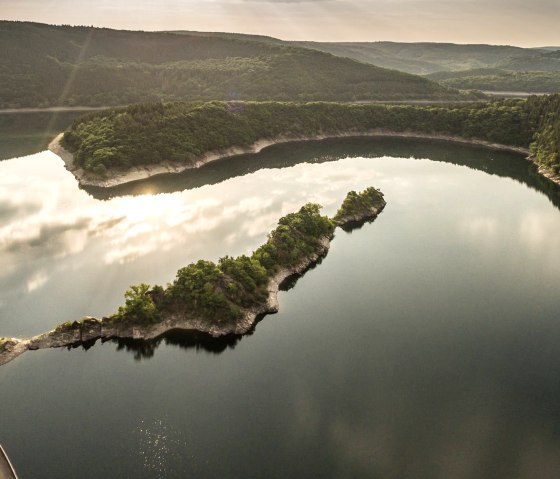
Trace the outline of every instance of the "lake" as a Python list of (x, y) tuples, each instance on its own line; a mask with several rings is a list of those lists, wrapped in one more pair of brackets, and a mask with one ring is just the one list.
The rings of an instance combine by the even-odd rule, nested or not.
[(264, 317), (251, 335), (214, 341), (200, 335), (174, 335), (153, 343), (107, 342), (88, 348), (33, 351), (0, 368), (0, 440), (22, 478), (293, 477), (356, 478), (556, 478), (560, 469), (560, 259), (560, 189), (540, 176), (520, 155), (440, 142), (397, 139), (348, 139), (278, 145), (256, 155), (215, 162), (187, 175), (165, 176), (109, 190), (81, 189), (58, 157), (21, 138), (18, 148), (31, 155), (0, 162), (0, 336), (30, 336), (64, 321), (110, 314), (123, 302), (123, 292), (134, 283), (167, 284), (179, 268), (200, 258), (215, 260), (225, 255), (247, 254), (264, 242), (280, 217), (310, 201), (322, 204), (324, 213), (332, 215), (348, 191), (374, 186), (383, 190), (388, 205), (376, 221), (348, 234), (338, 229), (326, 259), (279, 294), (280, 313)]

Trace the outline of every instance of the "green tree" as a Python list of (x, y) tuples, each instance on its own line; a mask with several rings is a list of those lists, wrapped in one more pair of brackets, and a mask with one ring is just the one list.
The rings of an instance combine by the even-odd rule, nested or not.
[(116, 315), (119, 320), (127, 320), (143, 322), (155, 322), (158, 318), (156, 306), (150, 293), (150, 285), (143, 283), (131, 286), (130, 289), (125, 292), (125, 305), (120, 307)]

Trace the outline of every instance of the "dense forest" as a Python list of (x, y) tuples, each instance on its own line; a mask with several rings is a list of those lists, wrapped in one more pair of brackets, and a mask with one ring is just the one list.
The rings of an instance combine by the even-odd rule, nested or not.
[(274, 139), (281, 136), (298, 137), (354, 132), (362, 133), (372, 129), (384, 129), (399, 132), (411, 131), (432, 134), (454, 135), (520, 146), (528, 146), (532, 140), (538, 120), (535, 106), (544, 100), (529, 101), (517, 100), (501, 100), (496, 102), (438, 106), (326, 103), (322, 102), (304, 103), (260, 102), (157, 103), (141, 104), (91, 114), (75, 121), (63, 136), (63, 145), (74, 154), (75, 164), (92, 173), (103, 175), (109, 170), (163, 162), (192, 164), (207, 152), (226, 149), (233, 146), (248, 146), (261, 139)]
[(544, 98), (540, 97), (535, 97), (529, 100), (534, 117), (536, 120), (536, 132), (534, 137), (534, 141), (531, 145), (531, 152), (537, 159), (540, 164), (545, 166), (555, 174), (560, 176), (560, 95), (552, 95)]
[(337, 101), (421, 99), (450, 99), (464, 98), (460, 93), (421, 77), (377, 67), (326, 53), (285, 44), (266, 41), (250, 36), (225, 36), (179, 33), (122, 31), (102, 28), (55, 26), (34, 23), (0, 21), (0, 108), (45, 107), (56, 105), (122, 105), (144, 101), (203, 100), (329, 100)]
[(488, 91), (504, 91), (523, 92), (546, 93), (556, 93), (560, 92), (560, 71), (529, 71), (517, 72), (493, 68), (491, 69), (479, 69), (451, 72), (440, 72), (428, 75), (427, 77), (443, 85), (460, 89), (472, 89)]

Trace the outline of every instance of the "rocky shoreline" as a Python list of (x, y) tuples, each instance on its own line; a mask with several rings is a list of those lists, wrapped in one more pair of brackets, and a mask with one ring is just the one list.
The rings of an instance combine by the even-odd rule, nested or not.
[(85, 317), (78, 321), (65, 323), (47, 332), (26, 339), (4, 338), (4, 346), (0, 345), (0, 366), (14, 359), (28, 350), (34, 350), (74, 346), (98, 340), (124, 339), (151, 340), (162, 336), (171, 331), (178, 330), (194, 330), (199, 332), (206, 333), (215, 338), (227, 335), (243, 335), (250, 331), (262, 316), (278, 312), (279, 306), (277, 295), (283, 282), (293, 276), (302, 274), (326, 255), (329, 249), (331, 238), (322, 238), (320, 248), (301, 263), (291, 268), (285, 268), (279, 271), (269, 280), (268, 289), (268, 297), (266, 303), (257, 308), (246, 310), (242, 317), (237, 322), (217, 323), (211, 323), (199, 317), (170, 316), (155, 324), (121, 324), (109, 323), (106, 318), (99, 319), (92, 317)]
[[(122, 339), (151, 340), (161, 337), (170, 332), (178, 330), (203, 332), (215, 338), (227, 335), (243, 335), (251, 331), (260, 318), (266, 315), (279, 312), (278, 293), (282, 284), (291, 277), (302, 275), (313, 266), (328, 253), (334, 235), (321, 237), (317, 249), (298, 264), (289, 268), (282, 268), (270, 278), (267, 286), (268, 294), (266, 302), (255, 308), (247, 309), (239, 320), (232, 322), (210, 322), (197, 316), (170, 315), (157, 323), (151, 324), (116, 323), (106, 318), (99, 319), (91, 317), (85, 317), (78, 321), (64, 323), (45, 333), (25, 339), (9, 338), (0, 338), (0, 366), (11, 361), (25, 352), (31, 350), (65, 347), (72, 347), (101, 340)], [(370, 208), (361, 215), (355, 214), (338, 220), (335, 224), (347, 231), (375, 218), (384, 208), (386, 201), (382, 200), (378, 205)]]
[(535, 156), (529, 155), (527, 158), (527, 160), (532, 162), (537, 168), (537, 172), (542, 176), (543, 176), (556, 184), (560, 186), (560, 174), (556, 174), (545, 166), (540, 164)]
[[(58, 134), (49, 145), (48, 149), (62, 158), (68, 170), (72, 172), (81, 186), (91, 186), (105, 188), (113, 187), (163, 174), (181, 173), (190, 169), (198, 168), (210, 162), (244, 154), (255, 154), (268, 147), (277, 144), (299, 141), (321, 140), (330, 138), (377, 137), (412, 138), (446, 141), (456, 143), (482, 146), (488, 148), (519, 153), (529, 156), (530, 151), (526, 148), (512, 146), (480, 140), (469, 139), (453, 136), (428, 134), (417, 132), (398, 132), (382, 129), (374, 129), (365, 131), (352, 131), (327, 134), (303, 136), (299, 135), (288, 135), (270, 139), (263, 139), (245, 147), (232, 147), (227, 149), (209, 152), (189, 164), (166, 162), (158, 164), (135, 167), (125, 170), (115, 170), (109, 178), (101, 178), (90, 175), (82, 169), (75, 167), (72, 153), (68, 152), (60, 143), (63, 133)], [(560, 184), (560, 179), (556, 179), (546, 176)]]

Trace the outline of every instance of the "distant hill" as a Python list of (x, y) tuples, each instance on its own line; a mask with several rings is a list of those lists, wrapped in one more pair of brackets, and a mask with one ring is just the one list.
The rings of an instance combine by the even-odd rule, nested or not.
[(116, 105), (147, 101), (236, 99), (241, 100), (325, 100), (349, 101), (427, 99), (441, 99), (450, 100), (460, 98), (459, 92), (449, 89), (427, 79), (362, 63), (357, 61), (295, 46), (264, 37), (229, 34), (180, 33), (127, 31), (85, 27), (55, 26), (34, 23), (0, 21), (0, 107), (19, 107), (65, 105)]
[(522, 72), (508, 71), (494, 68), (492, 69), (479, 69), (454, 72), (440, 72), (428, 75), (427, 77), (443, 85), (455, 88), (464, 89), (473, 89), (487, 91), (500, 91), (544, 93), (560, 93), (560, 71), (542, 71)]
[(538, 47), (532, 48), (533, 50), (550, 51), (556, 51), (560, 50), (560, 46), (546, 46), (542, 47)]
[(507, 59), (497, 64), (498, 67), (503, 69), (517, 71), (560, 71), (560, 48), (559, 50), (542, 52), (533, 52), (524, 56)]
[(348, 43), (291, 42), (291, 44), (310, 48), (340, 56), (344, 56), (382, 67), (391, 68), (406, 72), (425, 75), (442, 71), (458, 71), (485, 68), (496, 68), (515, 71), (560, 71), (560, 49), (556, 50), (555, 47), (544, 47), (540, 49), (524, 48), (509, 46), (481, 45), (465, 45), (446, 43), (398, 43), (394, 42)]
[(403, 71), (416, 74), (427, 74), (442, 71), (453, 71), (493, 67), (504, 61), (529, 54), (535, 54), (534, 51), (517, 47), (509, 46), (479, 45), (463, 45), (448, 43), (399, 43), (395, 42), (343, 43), (295, 42), (296, 45), (311, 48), (341, 56), (345, 56), (382, 67), (393, 68)]

